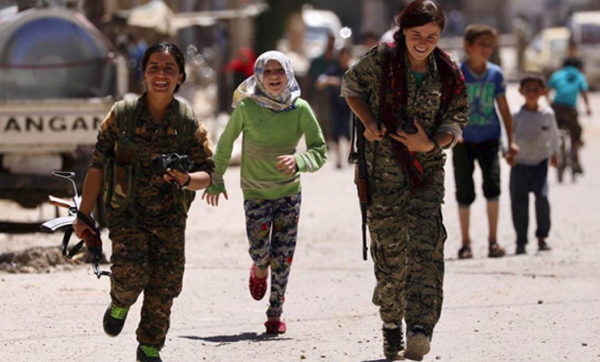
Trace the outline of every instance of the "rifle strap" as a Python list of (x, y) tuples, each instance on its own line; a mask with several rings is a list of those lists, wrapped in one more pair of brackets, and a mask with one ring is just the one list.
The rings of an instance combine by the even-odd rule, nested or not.
[(68, 247), (69, 242), (74, 230), (72, 226), (65, 230), (63, 237), (61, 251), (62, 251), (62, 255), (67, 258), (70, 259), (79, 252), (84, 243), (81, 241), (74, 247), (72, 248), (71, 252), (69, 252)]
[[(352, 112), (352, 125), (351, 148), (351, 153), (349, 157), (349, 161), (354, 161), (354, 163), (360, 162), (361, 156), (359, 156), (359, 152), (362, 151), (365, 161), (366, 163), (366, 150), (364, 145), (360, 151), (357, 145), (359, 137), (365, 137), (363, 132), (359, 131), (364, 130), (364, 126), (358, 117)], [(378, 154), (380, 142), (379, 141), (375, 141), (373, 152), (373, 158), (371, 164), (371, 170), (370, 175), (367, 166), (367, 173), (369, 177), (373, 176), (375, 171), (376, 161)], [(373, 187), (373, 181), (368, 183), (369, 190), (369, 194), (372, 195)], [(365, 144), (366, 140), (365, 138), (363, 145)]]
[(177, 114), (177, 131), (179, 143), (179, 154), (183, 155), (187, 154), (194, 135), (194, 129), (193, 125), (194, 123), (195, 117), (193, 109), (184, 102), (180, 101), (176, 101), (179, 103), (179, 108)]
[(358, 125), (357, 122), (361, 122), (355, 114), (351, 112), (350, 118), (351, 120), (351, 132), (350, 148), (350, 152), (348, 156), (348, 162), (352, 164), (356, 164), (358, 161), (358, 153), (356, 144), (357, 130)]
[[(380, 142), (376, 141), (374, 146), (373, 157), (371, 164), (371, 173), (370, 175), (371, 177), (375, 175), (376, 165), (376, 161), (377, 159)], [(369, 191), (370, 195), (373, 195), (373, 182), (369, 182)], [(372, 199), (371, 197), (370, 202)]]
[[(180, 155), (187, 155), (189, 152), (189, 148), (194, 138), (196, 116), (193, 109), (183, 101), (177, 101), (179, 104), (177, 115), (177, 131), (179, 146), (178, 151)], [(182, 202), (186, 211), (188, 210), (197, 193), (183, 188)]]
[(127, 139), (131, 140), (133, 142), (136, 125), (137, 121), (134, 115), (137, 106), (138, 98), (134, 98), (136, 99), (123, 100), (116, 103), (115, 110), (115, 116), (117, 124), (118, 136), (119, 141), (123, 141)]

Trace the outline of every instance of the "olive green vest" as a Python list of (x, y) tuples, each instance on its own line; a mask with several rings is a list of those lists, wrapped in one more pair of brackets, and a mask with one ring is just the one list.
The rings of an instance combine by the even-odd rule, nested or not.
[[(103, 201), (109, 208), (118, 212), (128, 211), (135, 216), (137, 212), (133, 207), (135, 192), (136, 179), (142, 176), (141, 167), (136, 145), (134, 139), (137, 122), (135, 111), (140, 98), (118, 101), (114, 106), (118, 136), (114, 151), (114, 158), (105, 155), (103, 191)], [(192, 108), (183, 102), (175, 100), (178, 110), (176, 117), (177, 133), (179, 140), (178, 154), (186, 155), (194, 135), (195, 116)], [(182, 190), (179, 197), (184, 206), (186, 213), (195, 196), (195, 192), (187, 190)]]

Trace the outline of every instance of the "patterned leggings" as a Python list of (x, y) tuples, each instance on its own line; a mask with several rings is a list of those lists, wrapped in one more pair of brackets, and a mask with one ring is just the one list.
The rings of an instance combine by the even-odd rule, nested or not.
[(247, 234), (250, 246), (249, 253), (253, 261), (262, 271), (271, 266), (271, 291), (269, 301), (270, 305), (267, 311), (267, 316), (281, 316), (283, 303), (296, 243), (301, 201), (301, 193), (284, 197), (274, 200), (244, 200), (244, 206), (246, 217)]

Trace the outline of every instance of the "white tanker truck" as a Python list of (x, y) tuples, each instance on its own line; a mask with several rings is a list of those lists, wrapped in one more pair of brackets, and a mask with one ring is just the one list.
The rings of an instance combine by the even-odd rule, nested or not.
[(98, 127), (114, 102), (122, 97), (127, 90), (127, 63), (115, 48), (81, 13), (60, 7), (33, 8), (22, 12), (6, 10), (0, 12), (0, 199), (10, 199), (27, 208), (34, 208), (46, 201), (49, 194), (65, 197), (72, 196), (69, 187), (62, 181), (51, 176), (51, 171), (72, 171), (77, 173), (76, 184), (81, 187), (96, 138)]

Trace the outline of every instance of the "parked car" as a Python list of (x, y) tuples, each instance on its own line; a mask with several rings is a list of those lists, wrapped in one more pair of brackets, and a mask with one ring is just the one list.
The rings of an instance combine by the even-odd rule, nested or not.
[(574, 12), (568, 21), (572, 36), (572, 40), (577, 56), (583, 60), (584, 66), (584, 72), (591, 87), (598, 89), (600, 86), (600, 11), (587, 11), (583, 12)]
[(525, 57), (525, 69), (531, 71), (537, 71), (541, 72), (547, 77), (562, 66), (563, 61), (568, 55), (569, 42), (571, 31), (566, 27), (545, 28), (537, 34), (533, 39), (531, 43), (526, 50)]
[(335, 43), (336, 49), (340, 49), (344, 44), (345, 40), (342, 35), (342, 26), (338, 17), (334, 12), (325, 10), (304, 9), (302, 13), (303, 20), (306, 25), (305, 42), (304, 44), (307, 57), (312, 59), (322, 54), (328, 40), (330, 34), (336, 38)]

